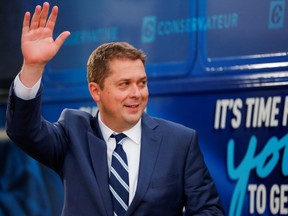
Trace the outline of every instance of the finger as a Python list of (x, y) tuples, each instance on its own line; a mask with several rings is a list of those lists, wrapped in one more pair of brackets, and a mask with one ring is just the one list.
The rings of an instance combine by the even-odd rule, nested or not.
[(48, 20), (47, 23), (46, 27), (50, 29), (52, 30), (50, 31), (53, 31), (55, 26), (58, 14), (58, 7), (56, 6), (54, 6), (52, 10)]
[(22, 33), (27, 33), (29, 30), (30, 14), (30, 12), (26, 12), (24, 16), (23, 22)]
[(60, 48), (63, 44), (64, 44), (65, 40), (69, 37), (71, 33), (69, 31), (65, 31), (63, 32), (56, 38), (55, 43), (57, 46), (59, 50)]
[(33, 15), (31, 21), (30, 29), (34, 29), (38, 28), (39, 23), (39, 19), (41, 11), (41, 6), (39, 5), (38, 4), (35, 8), (34, 14)]
[(40, 13), (39, 27), (45, 27), (47, 19), (49, 8), (49, 4), (48, 2), (44, 2), (43, 4), (43, 8), (41, 14)]

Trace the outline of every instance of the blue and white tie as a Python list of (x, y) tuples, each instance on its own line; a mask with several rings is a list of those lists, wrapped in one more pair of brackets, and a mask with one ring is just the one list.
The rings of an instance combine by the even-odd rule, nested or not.
[(121, 216), (125, 215), (126, 212), (128, 208), (129, 202), (129, 184), (128, 165), (126, 153), (124, 151), (122, 146), (123, 142), (126, 137), (126, 135), (122, 133), (116, 135), (112, 134), (111, 137), (114, 137), (116, 140), (116, 147), (112, 155), (112, 159), (110, 175), (110, 180), (109, 185), (112, 196), (112, 200), (114, 212), (114, 215)]

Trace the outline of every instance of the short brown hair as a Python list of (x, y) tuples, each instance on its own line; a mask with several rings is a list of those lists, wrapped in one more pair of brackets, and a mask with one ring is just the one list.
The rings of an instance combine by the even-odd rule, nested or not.
[(102, 90), (104, 86), (104, 80), (110, 74), (109, 67), (109, 62), (114, 59), (122, 59), (120, 58), (135, 60), (140, 59), (145, 65), (146, 58), (146, 54), (142, 51), (137, 49), (130, 44), (125, 42), (112, 42), (106, 43), (101, 45), (94, 50), (91, 54), (88, 60), (87, 65), (87, 78), (89, 83), (94, 82), (99, 85)]

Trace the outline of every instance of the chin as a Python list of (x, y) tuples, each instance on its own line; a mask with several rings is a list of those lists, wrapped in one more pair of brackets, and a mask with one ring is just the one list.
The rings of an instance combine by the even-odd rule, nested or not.
[(141, 117), (141, 115), (139, 116), (138, 114), (137, 116), (128, 118), (126, 119), (128, 124), (132, 125), (133, 126), (138, 122)]

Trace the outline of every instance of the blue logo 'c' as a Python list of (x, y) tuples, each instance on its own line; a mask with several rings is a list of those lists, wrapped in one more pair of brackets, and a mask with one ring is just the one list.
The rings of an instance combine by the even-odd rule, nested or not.
[(142, 39), (141, 37), (142, 43), (148, 43), (153, 42), (155, 41), (156, 29), (156, 22), (157, 18), (154, 16), (147, 16), (149, 17), (144, 17), (143, 21), (142, 30)]
[(285, 14), (285, 1), (283, 0), (272, 0), (270, 4), (269, 20), (268, 27), (270, 29), (278, 29), (283, 27), (284, 18)]

